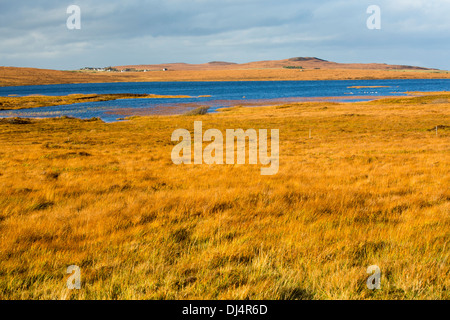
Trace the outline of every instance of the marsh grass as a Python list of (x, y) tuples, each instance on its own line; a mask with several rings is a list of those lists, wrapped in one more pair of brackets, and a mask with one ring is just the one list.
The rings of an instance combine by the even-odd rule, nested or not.
[(195, 109), (189, 111), (184, 114), (187, 116), (203, 115), (207, 114), (208, 111), (210, 107), (206, 106), (202, 106)]
[[(202, 115), (203, 129), (257, 128), (280, 129), (280, 172), (273, 176), (261, 176), (258, 165), (174, 165), (171, 160), (171, 134), (177, 127), (192, 130), (195, 116), (133, 117), (129, 121), (107, 124), (100, 121), (85, 121), (67, 118), (31, 120), (25, 124), (0, 121), (0, 299), (449, 299), (450, 179), (450, 105), (424, 97), (372, 103), (292, 103), (287, 107), (229, 108), (227, 112)], [(382, 269), (382, 289), (372, 293), (366, 287), (366, 268), (376, 264)], [(66, 268), (73, 264), (81, 267), (82, 289), (77, 291), (66, 290)], [(438, 124), (446, 126), (437, 136), (428, 130)]]

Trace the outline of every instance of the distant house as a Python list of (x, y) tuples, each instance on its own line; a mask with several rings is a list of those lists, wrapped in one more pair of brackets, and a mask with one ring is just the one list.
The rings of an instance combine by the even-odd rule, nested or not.
[(99, 72), (103, 72), (107, 70), (108, 69), (103, 68), (93, 67), (86, 67), (79, 69), (81, 70), (94, 71)]

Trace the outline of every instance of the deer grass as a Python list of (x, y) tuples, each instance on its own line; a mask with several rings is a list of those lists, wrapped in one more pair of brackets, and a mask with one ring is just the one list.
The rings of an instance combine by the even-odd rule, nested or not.
[[(0, 299), (450, 299), (449, 241), (450, 237), (450, 104), (433, 96), (360, 103), (292, 103), (282, 107), (230, 108), (225, 112), (195, 116), (169, 116), (135, 117), (126, 122), (108, 123), (67, 118), (0, 122)], [(203, 120), (203, 129), (280, 129), (280, 169), (276, 176), (261, 176), (259, 165), (174, 165), (171, 160), (171, 133), (178, 128), (193, 130), (194, 120)], [(66, 286), (66, 267), (77, 264), (81, 269), (82, 290), (69, 291)], [(382, 272), (381, 290), (371, 291), (366, 288), (367, 267), (378, 264)], [(438, 133), (429, 130), (439, 126)]]

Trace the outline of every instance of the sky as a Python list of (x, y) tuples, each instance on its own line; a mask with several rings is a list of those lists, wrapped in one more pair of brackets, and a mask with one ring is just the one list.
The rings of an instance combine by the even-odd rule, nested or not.
[[(69, 70), (85, 67), (99, 67), (123, 65), (169, 63), (173, 62), (202, 63), (213, 61), (224, 61), (240, 63), (263, 60), (277, 60), (295, 57), (314, 57), (342, 63), (381, 63), (411, 65), (450, 70), (450, 0), (266, 0), (67, 0), (0, 0), (0, 66), (30, 67)], [(372, 15), (367, 13), (369, 5), (378, 5), (381, 10), (381, 29), (368, 29), (366, 21)], [(80, 7), (81, 29), (68, 29), (66, 22), (70, 15), (66, 9), (72, 4)]]

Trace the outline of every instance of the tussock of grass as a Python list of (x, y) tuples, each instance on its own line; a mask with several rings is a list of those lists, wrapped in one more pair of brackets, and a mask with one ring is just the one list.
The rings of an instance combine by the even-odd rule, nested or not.
[(209, 107), (207, 106), (202, 106), (187, 112), (184, 115), (190, 116), (201, 115), (207, 114)]
[[(400, 103), (393, 101), (348, 104), (316, 103), (289, 104), (290, 108), (231, 108), (226, 112), (201, 117), (204, 129), (257, 128), (280, 129), (280, 170), (276, 176), (261, 176), (259, 166), (241, 165), (174, 165), (170, 158), (172, 148), (171, 135), (176, 128), (192, 129), (195, 117), (135, 117), (126, 122), (108, 124), (98, 121), (89, 122), (66, 118), (35, 120), (23, 126), (0, 122), (0, 299), (373, 299), (450, 299), (450, 269), (448, 248), (450, 236), (450, 132), (441, 129), (438, 136), (427, 130), (438, 124), (448, 126), (450, 115), (449, 105), (411, 99)], [(66, 267), (74, 264), (81, 267), (82, 291), (66, 290)], [(370, 291), (366, 288), (366, 268), (376, 264), (382, 269), (382, 290)]]

